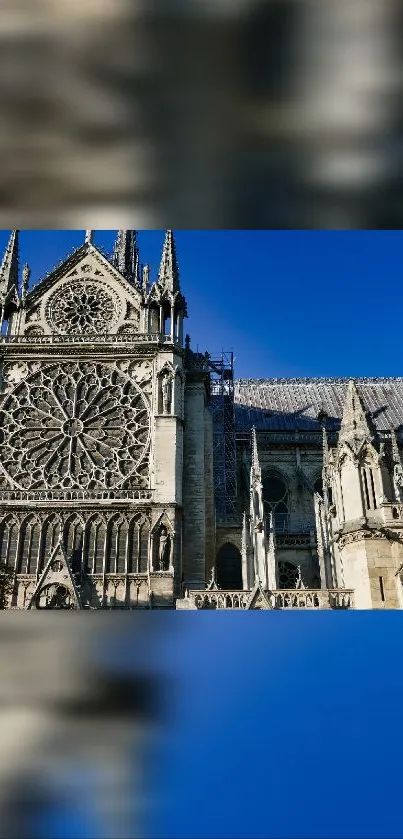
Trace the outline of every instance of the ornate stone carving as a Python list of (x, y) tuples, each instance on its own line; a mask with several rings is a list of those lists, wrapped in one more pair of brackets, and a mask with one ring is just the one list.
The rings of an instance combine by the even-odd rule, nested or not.
[(61, 560), (57, 559), (51, 563), (51, 570), (54, 572), (59, 572), (62, 570), (63, 566), (63, 564)]
[(55, 583), (51, 583), (41, 589), (36, 598), (37, 603), (36, 604), (37, 608), (52, 609), (75, 609), (76, 607), (72, 593), (66, 586)]
[(97, 281), (82, 279), (60, 286), (49, 299), (46, 309), (46, 317), (52, 329), (61, 334), (75, 333), (82, 334), (108, 332), (115, 326), (121, 311), (121, 304), (118, 296), (110, 288), (106, 288)]
[(170, 553), (171, 543), (170, 536), (167, 531), (166, 527), (161, 527), (159, 535), (158, 559), (159, 565), (159, 570), (164, 571), (168, 570), (170, 563)]
[(171, 414), (172, 390), (172, 377), (170, 373), (166, 372), (162, 378), (161, 384), (162, 396), (162, 400), (163, 414)]
[(26, 376), (28, 371), (28, 367), (26, 362), (18, 362), (6, 366), (4, 370), (4, 379), (7, 384), (14, 385), (18, 383), (23, 380)]
[(90, 362), (70, 362), (63, 365), (56, 364), (42, 368), (15, 387), (3, 402), (0, 419), (3, 467), (17, 488), (30, 490), (47, 489), (69, 490), (74, 489), (100, 490), (120, 487), (127, 490), (135, 486), (146, 487), (148, 475), (147, 457), (150, 427), (148, 406), (142, 392), (136, 383), (112, 366)]

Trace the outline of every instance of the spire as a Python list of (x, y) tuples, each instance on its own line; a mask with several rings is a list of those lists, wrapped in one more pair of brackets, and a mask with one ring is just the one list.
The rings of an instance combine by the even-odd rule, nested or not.
[(257, 441), (256, 430), (253, 425), (252, 432), (252, 457), (251, 474), (253, 478), (257, 478), (260, 480), (261, 476), (261, 472), (258, 453)]
[(141, 282), (140, 273), (140, 268), (139, 251), (137, 243), (137, 234), (135, 230), (118, 230), (116, 238), (112, 261), (114, 265), (129, 281), (134, 282), (140, 286)]
[(150, 279), (150, 266), (147, 264), (145, 264), (142, 269), (142, 285), (143, 291), (145, 295), (147, 294), (149, 290)]
[(13, 230), (10, 237), (3, 259), (0, 270), (0, 293), (4, 298), (11, 289), (14, 288), (18, 291), (19, 256), (19, 230)]
[(161, 286), (174, 294), (179, 291), (179, 273), (176, 254), (175, 242), (172, 229), (166, 231), (159, 273), (159, 283)]
[(339, 447), (342, 442), (346, 442), (355, 453), (358, 453), (364, 443), (371, 441), (373, 435), (369, 427), (362, 402), (356, 384), (352, 378), (348, 384), (339, 436)]

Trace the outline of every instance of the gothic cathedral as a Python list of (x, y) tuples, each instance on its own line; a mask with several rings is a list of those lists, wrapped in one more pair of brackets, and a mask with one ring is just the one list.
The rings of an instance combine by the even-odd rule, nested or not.
[(141, 264), (135, 231), (120, 230), (111, 257), (95, 246), (93, 232), (87, 230), (83, 244), (30, 290), (30, 267), (19, 270), (19, 231), (13, 231), (0, 268), (1, 357), (0, 434), (0, 543), (2, 567), (9, 580), (8, 609), (156, 609), (401, 608), (403, 604), (403, 471), (400, 448), (403, 424), (403, 379), (293, 379), (235, 380), (231, 355), (216, 358), (192, 350), (183, 329), (188, 307), (181, 290), (173, 232), (166, 231), (158, 275), (152, 280), (149, 266)]

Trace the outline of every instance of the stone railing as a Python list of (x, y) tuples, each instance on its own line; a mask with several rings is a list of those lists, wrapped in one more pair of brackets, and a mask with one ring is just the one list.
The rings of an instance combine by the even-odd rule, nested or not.
[(137, 500), (142, 501), (151, 499), (153, 494), (152, 490), (147, 489), (129, 490), (122, 490), (118, 488), (115, 490), (84, 490), (79, 489), (69, 490), (60, 490), (56, 489), (48, 490), (36, 490), (0, 489), (0, 501), (33, 501), (37, 502), (42, 501), (94, 501), (128, 501)]
[(5, 344), (32, 344), (39, 345), (80, 343), (81, 344), (133, 344), (154, 342), (155, 343), (174, 343), (176, 346), (180, 341), (176, 338), (172, 339), (172, 335), (167, 335), (160, 333), (134, 333), (110, 334), (106, 333), (92, 334), (75, 334), (61, 335), (57, 334), (47, 335), (30, 335), (21, 334), (0, 336), (0, 343)]
[[(280, 590), (265, 591), (265, 596), (271, 609), (345, 609), (354, 608), (353, 590), (347, 589), (284, 589)], [(252, 594), (252, 590), (240, 591), (232, 591), (213, 590), (209, 591), (189, 591), (182, 604), (188, 599), (189, 603), (188, 608), (201, 609), (248, 609)]]

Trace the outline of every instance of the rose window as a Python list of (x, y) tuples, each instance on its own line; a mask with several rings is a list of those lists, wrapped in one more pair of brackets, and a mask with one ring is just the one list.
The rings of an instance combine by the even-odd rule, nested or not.
[(62, 287), (51, 297), (47, 307), (47, 318), (53, 328), (62, 334), (71, 333), (85, 334), (110, 331), (111, 326), (115, 325), (120, 313), (120, 302), (118, 297), (112, 290), (104, 288), (100, 283), (89, 281), (76, 281)]
[(38, 609), (44, 608), (45, 609), (74, 609), (76, 608), (74, 599), (71, 591), (65, 586), (53, 583), (48, 585), (41, 589), (36, 599), (36, 605)]
[(35, 372), (17, 386), (6, 398), (0, 412), (0, 434), (2, 465), (15, 484), (22, 489), (106, 489), (116, 487), (126, 488), (147, 486), (148, 470), (148, 448), (150, 427), (148, 406), (139, 386), (121, 371), (103, 364), (74, 362), (63, 366), (53, 365)]
[(296, 566), (286, 561), (279, 561), (278, 566), (279, 588), (282, 589), (295, 589), (298, 578), (298, 570)]

